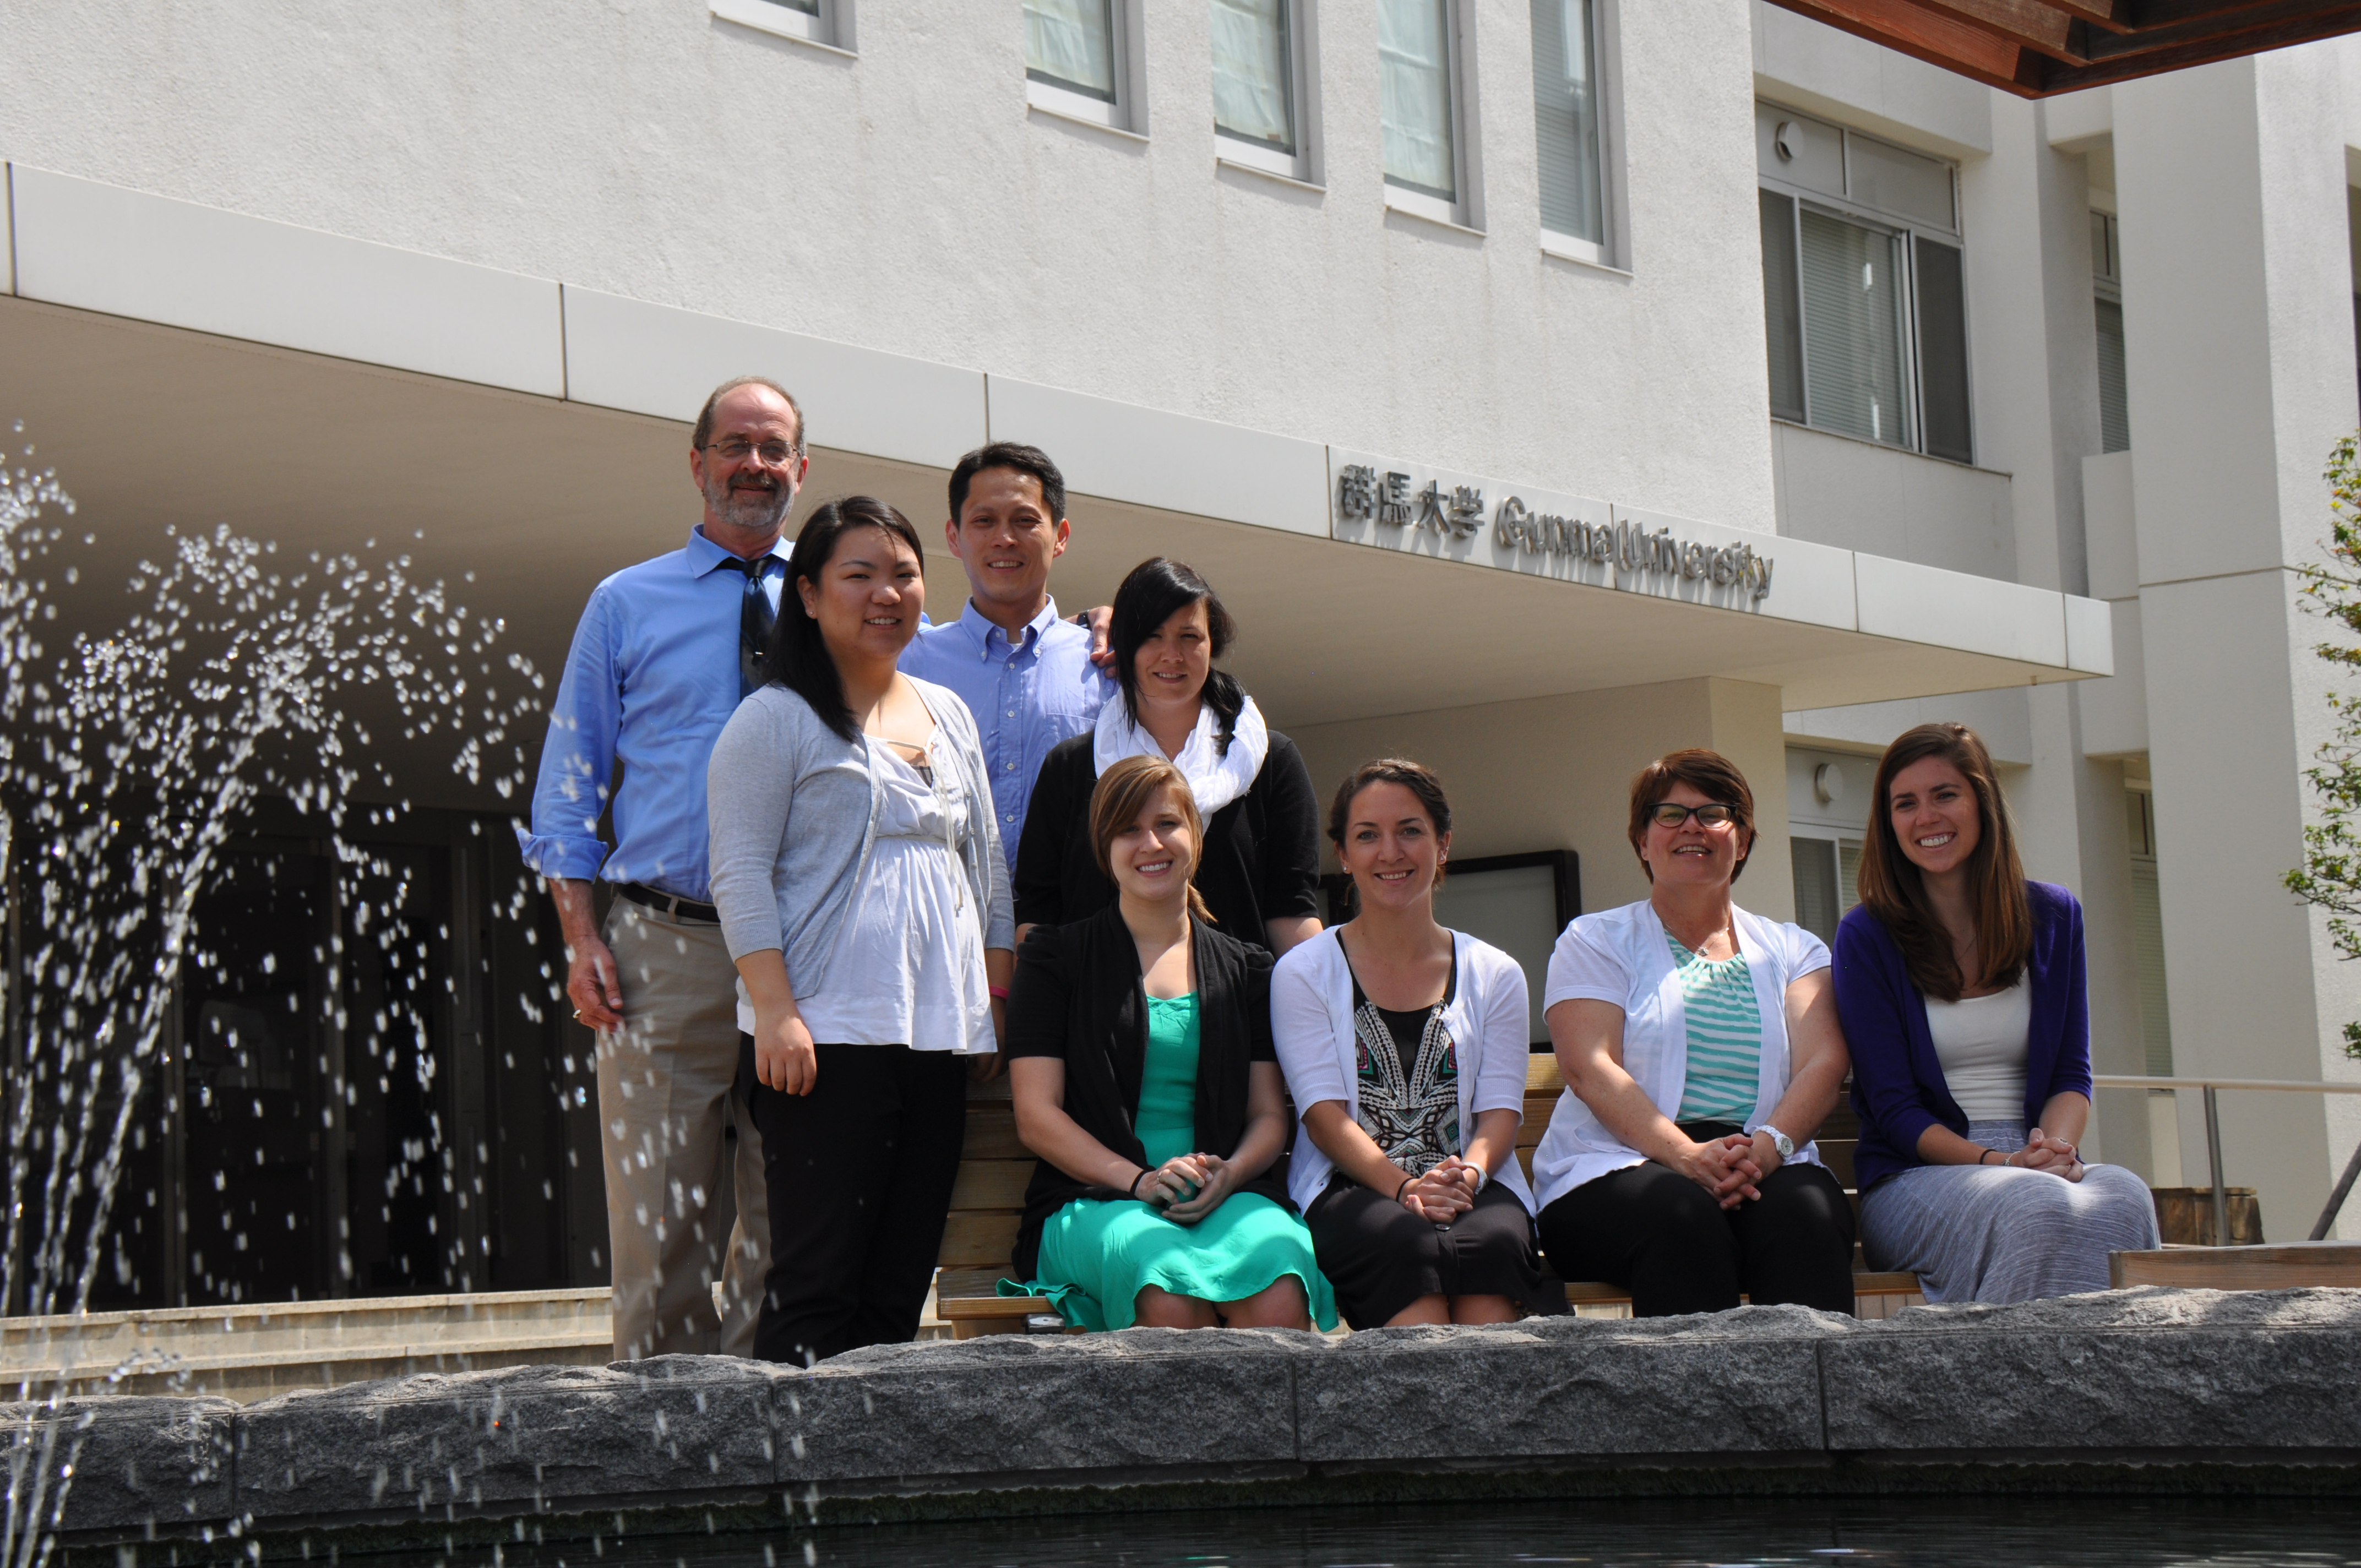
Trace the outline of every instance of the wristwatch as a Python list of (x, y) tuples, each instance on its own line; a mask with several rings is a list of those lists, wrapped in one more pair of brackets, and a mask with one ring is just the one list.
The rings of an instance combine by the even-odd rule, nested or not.
[(1773, 1125), (1765, 1123), (1759, 1125), (1757, 1130), (1769, 1135), (1780, 1159), (1784, 1162), (1793, 1159), (1795, 1152), (1795, 1144), (1788, 1135)]

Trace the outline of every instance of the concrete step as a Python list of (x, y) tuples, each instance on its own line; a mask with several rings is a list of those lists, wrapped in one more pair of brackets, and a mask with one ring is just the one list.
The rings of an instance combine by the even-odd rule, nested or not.
[(606, 1365), (611, 1358), (612, 1332), (608, 1287), (584, 1288), (269, 1303), (0, 1320), (0, 1387), (17, 1398), (42, 1398), (60, 1387), (75, 1393), (207, 1393), (248, 1403), (295, 1387), (328, 1387), (426, 1371), (456, 1371), (522, 1365)]

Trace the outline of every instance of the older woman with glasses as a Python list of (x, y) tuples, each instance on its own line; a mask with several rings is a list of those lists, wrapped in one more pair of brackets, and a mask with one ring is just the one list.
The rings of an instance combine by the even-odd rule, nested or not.
[(1566, 1085), (1533, 1161), (1543, 1248), (1561, 1278), (1608, 1281), (1631, 1289), (1635, 1316), (1725, 1310), (1745, 1295), (1757, 1303), (1791, 1302), (1850, 1313), (1854, 1218), (1842, 1190), (1809, 1142), (1835, 1102), (1848, 1066), (1824, 944), (1801, 927), (1753, 916), (1734, 905), (1732, 888), (1754, 846), (1753, 799), (1742, 773), (1723, 756), (1699, 748), (1673, 752), (1644, 768), (1631, 783), (1629, 838), (1653, 886), (1649, 899), (1572, 921), (1556, 946), (1548, 970), (1544, 1014)]

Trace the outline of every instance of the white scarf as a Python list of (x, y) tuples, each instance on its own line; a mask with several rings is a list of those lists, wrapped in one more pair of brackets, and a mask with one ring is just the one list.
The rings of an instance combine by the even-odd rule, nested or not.
[[(1187, 780), (1201, 815), (1207, 819), (1247, 792), (1260, 770), (1268, 750), (1268, 731), (1252, 697), (1247, 697), (1235, 721), (1226, 755), (1218, 751), (1218, 717), (1210, 704), (1202, 703), (1197, 723), (1178, 758), (1170, 759)], [(1163, 760), (1166, 754), (1155, 740), (1133, 722), (1119, 694), (1103, 705), (1093, 733), (1093, 770), (1098, 775), (1126, 756), (1143, 755)]]

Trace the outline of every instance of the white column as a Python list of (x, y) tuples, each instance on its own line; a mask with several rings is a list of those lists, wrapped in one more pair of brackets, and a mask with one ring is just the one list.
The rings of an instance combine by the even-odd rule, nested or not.
[[(2325, 626), (2297, 612), (2292, 565), (2319, 556), (2327, 514), (2322, 466), (2356, 416), (2339, 54), (2356, 46), (2333, 42), (2168, 75), (2114, 89), (2140, 597), (2176, 1068), (2190, 1075), (2309, 1080), (2361, 1076), (2342, 1053), (2341, 1025), (2361, 1014), (2356, 970), (2334, 960), (2320, 918), (2293, 901), (2279, 879), (2300, 858), (2307, 791), (2300, 773), (2328, 729), (2326, 667), (2309, 652)], [(2260, 1189), (2267, 1234), (2279, 1241), (2304, 1235), (2360, 1125), (2311, 1099), (2225, 1094), (2221, 1106), (2228, 1180)], [(2189, 1179), (2204, 1180), (2202, 1135), (2183, 1145)], [(2192, 1129), (2195, 1095), (2184, 1096), (2183, 1135)]]

